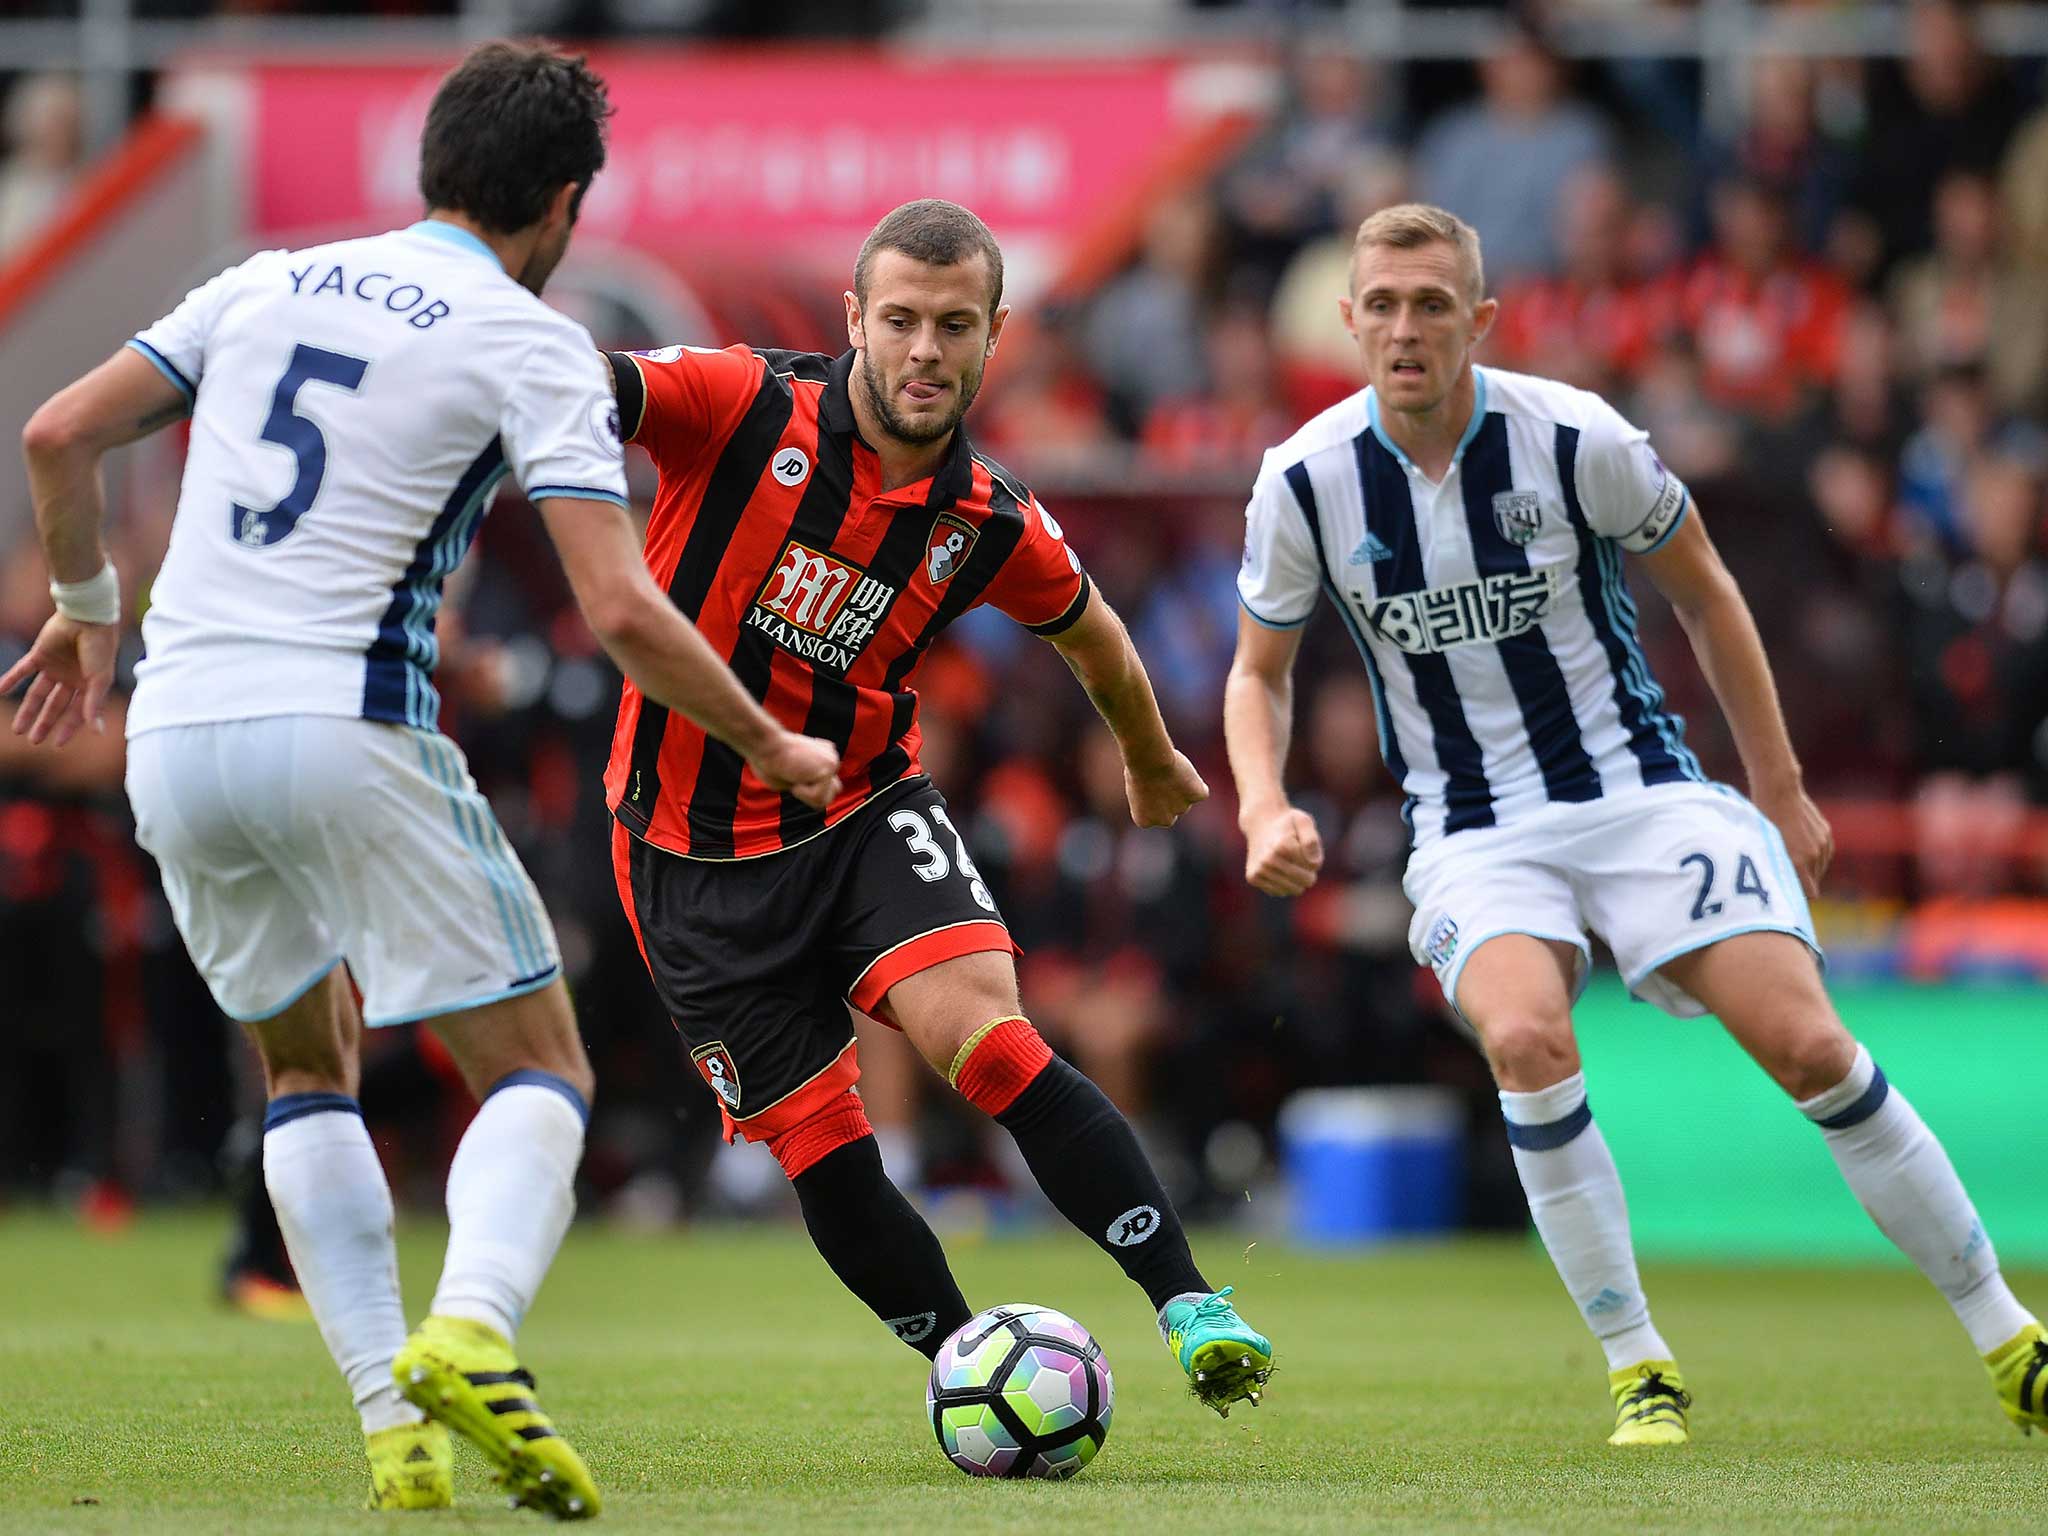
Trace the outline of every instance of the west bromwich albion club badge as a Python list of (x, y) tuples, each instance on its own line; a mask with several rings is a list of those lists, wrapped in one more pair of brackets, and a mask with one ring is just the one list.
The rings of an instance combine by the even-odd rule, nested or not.
[(1494, 495), (1492, 503), (1496, 525), (1502, 537), (1514, 545), (1525, 546), (1532, 542), (1539, 531), (1542, 519), (1541, 505), (1537, 492), (1511, 490)]

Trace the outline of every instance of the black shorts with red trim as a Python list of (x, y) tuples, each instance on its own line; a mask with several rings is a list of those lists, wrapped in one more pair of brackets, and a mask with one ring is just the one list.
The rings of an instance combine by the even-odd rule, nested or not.
[(1014, 944), (934, 784), (921, 774), (890, 786), (830, 830), (781, 852), (738, 860), (689, 859), (655, 847), (614, 823), (614, 868), (621, 897), (662, 1003), (676, 1024), (698, 1072), (719, 1100), (727, 1135), (765, 1141), (788, 1130), (852, 1085), (858, 1076), (850, 1005), (872, 1014), (895, 983), (945, 960), (982, 951), (1014, 952)]

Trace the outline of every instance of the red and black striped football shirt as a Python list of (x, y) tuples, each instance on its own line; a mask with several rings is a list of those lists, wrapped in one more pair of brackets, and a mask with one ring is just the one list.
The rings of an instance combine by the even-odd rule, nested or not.
[(883, 493), (877, 456), (858, 436), (847, 390), (854, 358), (733, 347), (720, 351), (680, 348), (612, 356), (624, 435), (650, 452), (660, 475), (643, 555), (653, 575), (770, 714), (787, 727), (839, 745), (845, 790), (824, 813), (764, 787), (734, 751), (625, 684), (606, 781), (608, 804), (627, 829), (661, 849), (701, 858), (745, 858), (793, 846), (839, 821), (879, 790), (920, 769), (915, 670), (939, 632), (973, 606), (987, 601), (1040, 634), (1056, 634), (1081, 617), (1090, 586), (1057, 525), (1010, 474), (973, 450), (961, 429), (932, 478)]

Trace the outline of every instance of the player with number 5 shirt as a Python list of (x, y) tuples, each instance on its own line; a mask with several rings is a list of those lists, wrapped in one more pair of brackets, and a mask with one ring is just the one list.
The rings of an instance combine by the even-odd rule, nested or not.
[[(264, 1174), (297, 1277), (362, 1419), (373, 1509), (444, 1508), (453, 1498), (451, 1428), (477, 1445), (514, 1500), (566, 1519), (596, 1516), (602, 1499), (584, 1462), (541, 1410), (514, 1338), (570, 1221), (592, 1084), (549, 917), (456, 746), (438, 731), (436, 609), (506, 476), (538, 509), (591, 630), (637, 686), (727, 744), (758, 778), (822, 808), (838, 793), (835, 748), (784, 729), (759, 706), (646, 575), (625, 508), (622, 448), (605, 373), (584, 330), (538, 297), (568, 246), (583, 197), (605, 160), (606, 88), (585, 63), (540, 44), (493, 42), (473, 51), (437, 88), (422, 137), (419, 184), (426, 217), (406, 228), (294, 251), (265, 251), (215, 277), (34, 415), (23, 438), (57, 613), (0, 689), (30, 680), (14, 729), (58, 746), (99, 718), (123, 611), (101, 542), (97, 468), (105, 451), (190, 416), (191, 440), (167, 555), (153, 586), (129, 728), (127, 784), (141, 844), (157, 858), (177, 926), (221, 1010), (246, 1026), (266, 1069)], [(430, 1315), (407, 1340), (387, 1184), (357, 1101), (360, 1028), (430, 1020), (480, 1101), (448, 1174), (449, 1249)]]

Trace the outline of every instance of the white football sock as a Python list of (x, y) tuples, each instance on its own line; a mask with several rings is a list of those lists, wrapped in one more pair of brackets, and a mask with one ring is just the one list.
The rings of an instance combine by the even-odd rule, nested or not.
[(2036, 1319), (2016, 1301), (2001, 1275), (1993, 1246), (1944, 1149), (1902, 1094), (1893, 1089), (1860, 1043), (1854, 1065), (1841, 1083), (1797, 1107), (1818, 1126), (1846, 1181), (1872, 1220), (1946, 1296), (1980, 1353), (1989, 1353)]
[(1616, 1166), (1587, 1105), (1583, 1073), (1576, 1073), (1551, 1087), (1531, 1092), (1500, 1091), (1499, 1095), (1516, 1164), (1537, 1229), (1566, 1288), (1604, 1350), (1610, 1370), (1674, 1357), (1652, 1323), (1635, 1262), (1625, 1201)]
[(512, 1340), (553, 1259), (574, 1212), (574, 1176), (582, 1154), (587, 1107), (570, 1086), (549, 1074), (528, 1071), (511, 1074), (490, 1091), (462, 1138), (450, 1168), (446, 1199), (451, 1229), (444, 1269), (431, 1307), (433, 1314), (460, 1317), (486, 1324)]
[(393, 1232), (393, 1199), (355, 1099), (338, 1093), (301, 1093), (273, 1099), (266, 1115), (263, 1149), (264, 1177), (298, 1281), (330, 1352), (347, 1381), (367, 1433), (421, 1420), (422, 1414), (398, 1394), (390, 1364), (406, 1337)]

